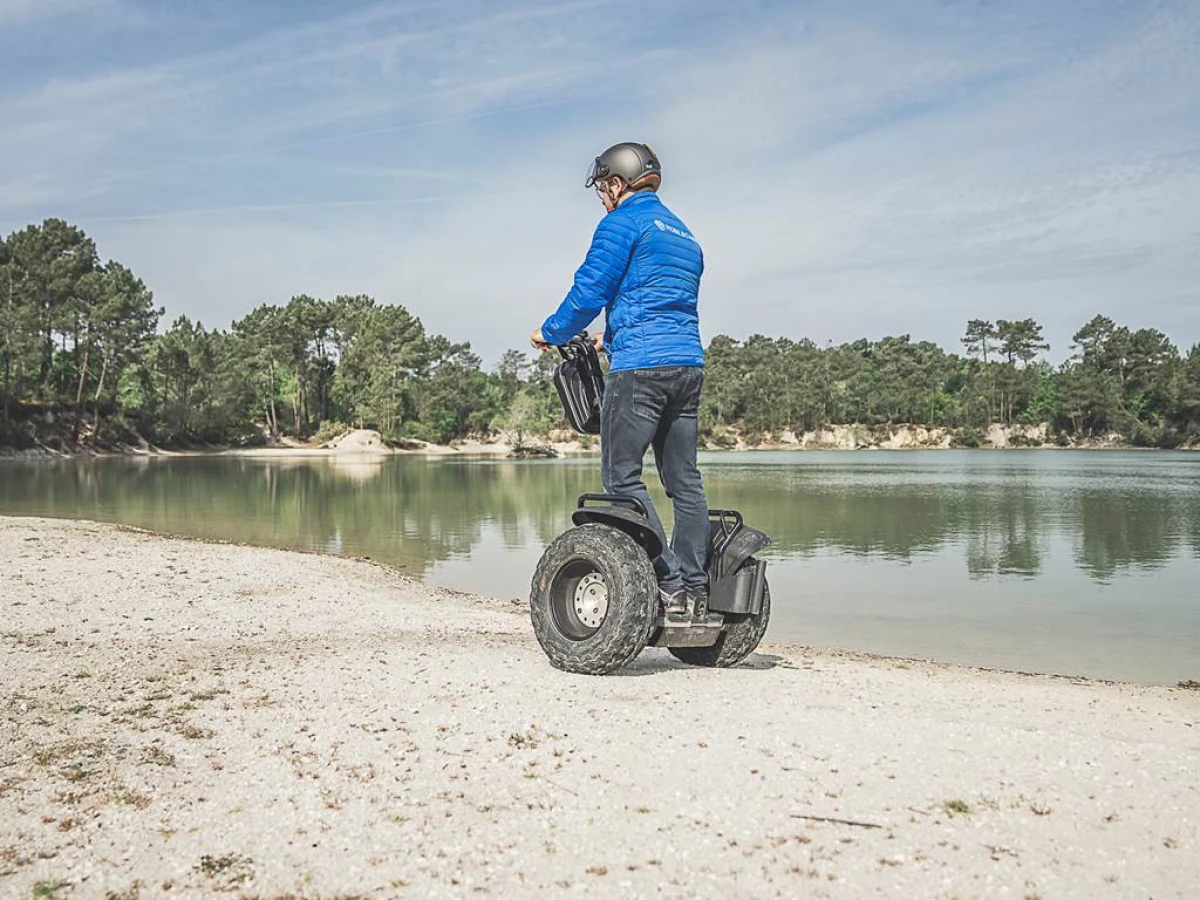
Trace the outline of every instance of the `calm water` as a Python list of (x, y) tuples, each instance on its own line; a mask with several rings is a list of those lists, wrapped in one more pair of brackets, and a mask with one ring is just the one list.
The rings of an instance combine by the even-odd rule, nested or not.
[[(1200, 454), (1182, 452), (907, 452), (709, 454), (701, 456), (711, 505), (736, 507), (777, 539), (767, 554), (776, 614), (767, 639), (1038, 671), (1162, 683), (1200, 677)], [(85, 518), (242, 542), (371, 557), (439, 583), (501, 597), (526, 597), (529, 577), (545, 543), (566, 527), (575, 495), (599, 488), (596, 458), (536, 462), (402, 457), (362, 460), (211, 457), (0, 464), (0, 514)]]

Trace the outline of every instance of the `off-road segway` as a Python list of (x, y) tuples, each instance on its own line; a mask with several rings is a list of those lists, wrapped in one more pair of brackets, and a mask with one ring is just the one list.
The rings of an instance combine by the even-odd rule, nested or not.
[[(662, 616), (653, 561), (663, 549), (639, 501), (631, 498), (589, 493), (579, 497), (571, 518), (574, 526), (549, 544), (535, 571), (531, 588), (531, 619), (538, 640), (554, 667), (581, 674), (608, 674), (630, 663), (647, 645), (663, 647), (683, 662), (697, 666), (730, 667), (743, 660), (756, 649), (766, 631), (770, 614), (770, 595), (766, 577), (766, 562), (753, 556), (771, 542), (764, 532), (747, 524), (736, 510), (710, 510), (709, 600), (705, 609), (692, 609), (690, 619), (675, 621)], [(559, 349), (563, 359), (555, 371), (555, 382), (572, 426), (581, 433), (597, 434), (604, 376), (592, 342), (583, 334)]]

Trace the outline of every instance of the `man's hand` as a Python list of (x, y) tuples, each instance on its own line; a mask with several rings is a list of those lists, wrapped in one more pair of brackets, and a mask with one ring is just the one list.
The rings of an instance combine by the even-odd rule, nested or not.
[(550, 350), (552, 345), (544, 339), (540, 326), (531, 332), (530, 338), (531, 346), (536, 350), (543, 352)]
[(604, 343), (604, 335), (602, 332), (598, 332), (591, 335), (594, 348), (598, 354), (605, 352)]

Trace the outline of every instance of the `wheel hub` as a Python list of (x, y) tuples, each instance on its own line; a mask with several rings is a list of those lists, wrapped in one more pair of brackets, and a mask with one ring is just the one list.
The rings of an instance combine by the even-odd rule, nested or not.
[(598, 573), (593, 572), (581, 578), (574, 592), (573, 604), (575, 612), (581, 622), (588, 628), (598, 628), (605, 619), (608, 608), (608, 591), (603, 577)]

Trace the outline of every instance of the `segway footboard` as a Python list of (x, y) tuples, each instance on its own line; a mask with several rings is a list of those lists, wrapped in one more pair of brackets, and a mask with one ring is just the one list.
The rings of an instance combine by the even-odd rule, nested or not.
[(659, 615), (649, 642), (649, 646), (670, 648), (687, 647), (709, 647), (715, 644), (721, 635), (723, 627), (723, 616), (712, 616), (709, 621), (694, 621), (677, 624), (669, 622), (663, 617)]

